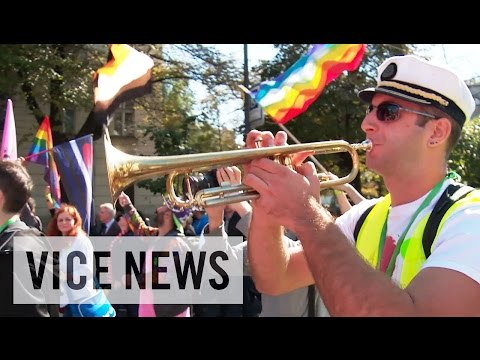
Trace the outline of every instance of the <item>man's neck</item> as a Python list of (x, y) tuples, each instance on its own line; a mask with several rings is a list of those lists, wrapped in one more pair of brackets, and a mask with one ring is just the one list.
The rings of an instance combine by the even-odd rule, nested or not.
[(392, 206), (396, 206), (412, 202), (420, 198), (430, 191), (439, 182), (446, 176), (446, 169), (439, 170), (434, 172), (422, 174), (415, 174), (411, 176), (403, 176), (401, 175), (384, 179), (385, 184), (391, 195), (391, 200)]
[(2, 212), (4, 211), (0, 211), (0, 225), (4, 224), (5, 223), (14, 216), (18, 214), (6, 213)]

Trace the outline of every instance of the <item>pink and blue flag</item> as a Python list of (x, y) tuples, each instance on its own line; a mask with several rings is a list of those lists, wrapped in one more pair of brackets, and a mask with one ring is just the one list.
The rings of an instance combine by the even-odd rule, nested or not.
[(310, 50), (287, 70), (274, 80), (262, 82), (257, 90), (252, 90), (251, 94), (256, 102), (263, 108), (264, 112), (271, 116), (275, 122), (283, 124), (294, 118), (305, 111), (319, 96), (325, 87), (345, 71), (354, 71), (359, 67), (366, 49), (366, 44), (314, 44)]
[(11, 99), (7, 99), (7, 104), (4, 123), (2, 141), (0, 150), (1, 160), (6, 159), (17, 160), (17, 148), (16, 129), (14, 116), (13, 109), (13, 105)]

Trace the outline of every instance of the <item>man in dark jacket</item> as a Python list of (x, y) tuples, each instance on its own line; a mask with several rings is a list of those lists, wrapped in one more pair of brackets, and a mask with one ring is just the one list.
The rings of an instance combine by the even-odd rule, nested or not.
[[(52, 304), (48, 290), (52, 288), (47, 282), (52, 280), (52, 274), (48, 272), (49, 267), (45, 267), (42, 286), (45, 291), (37, 291), (33, 295), (27, 288), (18, 274), (14, 272), (13, 255), (15, 237), (20, 236), (24, 237), (21, 244), (23, 249), (27, 249), (35, 254), (45, 250), (48, 245), (37, 229), (30, 228), (20, 220), (19, 215), (31, 195), (33, 184), (31, 179), (25, 168), (17, 162), (7, 161), (0, 161), (0, 275), (0, 317), (13, 316), (41, 317), (58, 316), (58, 306)], [(30, 298), (34, 299), (31, 304), (14, 304), (14, 290), (23, 299)], [(53, 263), (52, 258), (43, 259), (43, 261)], [(40, 288), (38, 281), (33, 283), (36, 289)], [(49, 251), (49, 257), (53, 253)]]

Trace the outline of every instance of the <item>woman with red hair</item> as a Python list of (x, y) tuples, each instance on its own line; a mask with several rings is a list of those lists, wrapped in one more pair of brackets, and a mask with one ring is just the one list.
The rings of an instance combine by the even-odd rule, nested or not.
[(85, 237), (87, 241), (91, 244), (90, 240), (88, 238), (85, 233), (82, 229), (82, 220), (80, 215), (78, 211), (74, 206), (66, 204), (61, 204), (61, 207), (57, 211), (50, 222), (48, 226), (47, 233), (48, 236), (71, 236), (75, 237), (79, 234), (84, 235), (81, 238)]
[[(63, 279), (71, 277), (76, 283), (82, 275), (87, 279), (86, 285), (81, 288), (74, 291), (68, 291), (68, 285), (64, 283), (64, 290), (60, 305), (63, 311), (65, 317), (76, 316), (105, 316), (101, 311), (106, 311), (112, 316), (111, 310), (114, 317), (114, 311), (110, 304), (101, 290), (97, 290), (94, 285), (93, 270), (94, 249), (92, 244), (86, 233), (82, 230), (82, 220), (78, 211), (74, 206), (67, 204), (62, 204), (56, 212), (48, 226), (47, 233), (48, 236), (62, 236), (66, 238), (59, 255), (60, 267), (60, 271)], [(73, 252), (79, 252), (85, 254), (87, 262), (78, 261), (74, 261), (74, 266), (75, 274), (67, 273), (67, 257)]]

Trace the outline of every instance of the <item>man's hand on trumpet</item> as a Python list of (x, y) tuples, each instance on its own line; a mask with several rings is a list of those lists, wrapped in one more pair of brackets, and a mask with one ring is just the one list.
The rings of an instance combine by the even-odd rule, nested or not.
[[(253, 130), (248, 133), (246, 141), (246, 148), (257, 148), (261, 147), (282, 146), (288, 145), (287, 140), (288, 138), (286, 132), (282, 131), (277, 132), (275, 136), (269, 131), (263, 131)], [(293, 154), (292, 159), (293, 165), (298, 168), (310, 154), (311, 155), (315, 152), (311, 151), (306, 151), (295, 154)]]
[[(293, 162), (296, 172), (267, 158), (253, 160), (246, 168), (246, 174), (243, 181), (244, 184), (253, 188), (260, 194), (260, 198), (253, 202), (254, 216), (259, 217), (266, 223), (272, 223), (281, 224), (292, 230), (302, 222), (303, 215), (307, 207), (318, 207), (320, 190), (320, 184), (314, 164), (310, 162), (302, 163), (311, 152), (305, 152), (293, 155)], [(280, 130), (274, 138), (272, 133), (253, 130), (247, 136), (247, 148), (257, 148), (256, 138), (262, 137), (261, 146), (277, 146), (286, 145), (286, 133)]]

